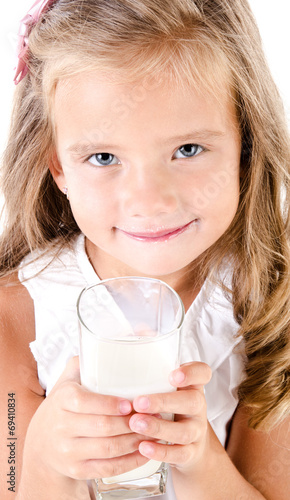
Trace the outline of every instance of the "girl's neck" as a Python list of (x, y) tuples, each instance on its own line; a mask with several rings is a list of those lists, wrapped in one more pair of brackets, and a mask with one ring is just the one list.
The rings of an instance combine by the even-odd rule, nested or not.
[[(127, 276), (141, 276), (141, 274), (132, 269), (109, 256), (108, 257), (97, 249), (89, 240), (85, 239), (85, 247), (88, 258), (99, 279), (103, 280), (116, 277)], [(199, 280), (193, 278), (199, 274), (191, 269), (192, 265), (187, 268), (165, 276), (147, 276), (162, 280), (174, 289), (179, 295), (184, 305), (185, 311), (186, 312), (200, 291), (202, 284)]]

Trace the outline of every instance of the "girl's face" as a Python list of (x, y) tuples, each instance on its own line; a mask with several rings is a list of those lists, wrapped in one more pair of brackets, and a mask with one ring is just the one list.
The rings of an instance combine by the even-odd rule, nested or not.
[(58, 83), (55, 99), (55, 118), (58, 161), (51, 166), (52, 173), (60, 189), (68, 187), (69, 201), (76, 221), (87, 240), (87, 252), (100, 278), (125, 275), (155, 276), (172, 283), (191, 262), (218, 240), (229, 226), (237, 210), (239, 193), (240, 138), (233, 104), (221, 94), (214, 98), (207, 93), (201, 94), (194, 89), (186, 90), (163, 81), (143, 80), (133, 84), (119, 84), (114, 78), (96, 71), (75, 76)]

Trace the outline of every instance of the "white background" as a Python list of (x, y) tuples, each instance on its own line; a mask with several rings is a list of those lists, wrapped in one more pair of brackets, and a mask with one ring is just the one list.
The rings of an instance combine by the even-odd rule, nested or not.
[[(289, 54), (290, 44), (290, 0), (249, 0), (257, 20), (263, 39), (265, 51), (276, 82), (284, 99), (287, 115), (290, 123), (290, 58)], [(17, 36), (19, 21), (27, 12), (35, 0), (5, 0), (5, 5), (0, 7), (0, 62), (1, 66), (0, 83), (0, 153), (3, 151), (7, 134), (11, 105), (11, 100), (14, 88), (13, 77), (14, 79), (14, 69), (16, 62), (16, 52)]]

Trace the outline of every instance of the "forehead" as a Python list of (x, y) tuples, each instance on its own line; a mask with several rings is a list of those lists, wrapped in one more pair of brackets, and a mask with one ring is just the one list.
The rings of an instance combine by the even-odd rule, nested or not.
[(125, 69), (100, 67), (79, 71), (73, 75), (63, 76), (57, 79), (55, 87), (55, 97), (61, 93), (63, 99), (65, 95), (69, 98), (75, 94), (82, 91), (83, 87), (92, 88), (98, 86), (100, 90), (110, 89), (113, 91), (130, 93), (131, 97), (137, 101), (142, 99), (140, 92), (144, 97), (153, 91), (161, 89), (167, 96), (179, 94), (188, 94), (191, 92), (205, 96), (208, 99), (226, 102), (225, 101), (232, 98), (234, 93), (231, 84), (231, 76), (224, 61), (220, 61), (219, 70), (215, 71), (216, 64), (213, 64), (212, 71), (209, 71), (205, 68), (199, 70), (198, 63), (194, 69), (187, 66), (184, 60), (184, 66), (180, 60), (179, 64), (169, 65), (161, 71), (145, 71), (141, 69), (136, 77), (136, 68), (131, 72)]
[(130, 126), (139, 127), (144, 137), (149, 126), (151, 132), (157, 132), (160, 136), (173, 133), (177, 129), (185, 129), (191, 125), (196, 128), (218, 127), (227, 130), (237, 127), (237, 122), (235, 108), (230, 89), (226, 89), (225, 84), (220, 87), (221, 91), (211, 92), (206, 88), (202, 88), (187, 84), (181, 85), (173, 79), (168, 78), (166, 73), (156, 76), (147, 76), (133, 81), (127, 82), (114, 72), (109, 73), (96, 71), (86, 72), (60, 80), (56, 88), (54, 104), (54, 115), (56, 128), (58, 135), (65, 136), (68, 131), (75, 135), (81, 134), (85, 136), (93, 133), (101, 138), (117, 134), (121, 137), (123, 132), (130, 131)]

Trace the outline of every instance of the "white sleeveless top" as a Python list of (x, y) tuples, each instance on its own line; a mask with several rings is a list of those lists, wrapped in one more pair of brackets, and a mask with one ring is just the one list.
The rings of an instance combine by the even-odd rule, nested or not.
[[(64, 370), (68, 360), (79, 353), (78, 323), (76, 309), (77, 298), (84, 287), (100, 281), (86, 255), (84, 237), (81, 233), (75, 240), (72, 248), (61, 250), (56, 258), (52, 258), (56, 252), (44, 252), (36, 261), (39, 251), (29, 255), (23, 261), (19, 271), (19, 279), (28, 290), (34, 302), (35, 313), (36, 339), (30, 343), (31, 350), (37, 362), (39, 382), (48, 394)], [(234, 338), (239, 326), (233, 318), (232, 306), (219, 287), (206, 282), (185, 315), (181, 344), (181, 363), (192, 361), (203, 361), (212, 368), (212, 378), (205, 390), (208, 419), (220, 442), (225, 446), (228, 426), (238, 403), (237, 389), (244, 376), (244, 349), (240, 338)], [(176, 500), (171, 478), (170, 477), (166, 495), (155, 497), (161, 500)]]

